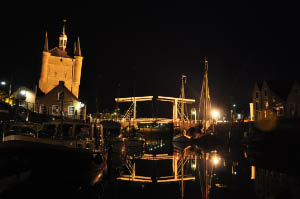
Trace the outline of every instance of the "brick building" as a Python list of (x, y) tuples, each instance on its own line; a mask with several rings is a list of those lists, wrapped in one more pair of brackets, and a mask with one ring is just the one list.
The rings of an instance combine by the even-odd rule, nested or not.
[[(45, 95), (38, 97), (37, 96), (36, 107), (36, 112), (38, 112), (42, 114), (45, 114), (55, 116), (60, 116), (62, 113), (64, 117), (72, 119), (78, 119), (85, 120), (86, 118), (86, 105), (79, 101), (76, 96), (74, 96), (72, 92), (66, 87), (65, 86), (63, 81), (60, 81), (59, 84), (50, 91)], [(60, 111), (63, 110), (62, 112)]]

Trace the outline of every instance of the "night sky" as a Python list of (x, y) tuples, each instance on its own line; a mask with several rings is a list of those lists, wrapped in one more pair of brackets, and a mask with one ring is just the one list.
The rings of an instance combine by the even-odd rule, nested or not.
[[(69, 55), (73, 53), (73, 42), (79, 35), (84, 59), (83, 64), (79, 98), (87, 103), (88, 112), (96, 112), (96, 99), (98, 95), (100, 112), (105, 109), (112, 110), (116, 107), (114, 100), (118, 92), (118, 84), (120, 84), (120, 97), (139, 96), (166, 96), (179, 97), (181, 74), (185, 74), (187, 78), (186, 88), (186, 97), (196, 99), (198, 104), (203, 76), (204, 59), (207, 58), (209, 65), (208, 75), (212, 102), (214, 106), (223, 107), (227, 103), (235, 103), (248, 106), (255, 81), (266, 79), (300, 79), (298, 70), (299, 22), (299, 13), (296, 5), (289, 4), (284, 1), (279, 2), (243, 1), (142, 1), (138, 1), (98, 1), (94, 4), (84, 1), (79, 4), (75, 2), (61, 2), (49, 1), (37, 4), (33, 3), (9, 3), (1, 9), (9, 12), (1, 12), (1, 79), (9, 79), (11, 73), (13, 77), (12, 85), (14, 89), (22, 85), (33, 88), (38, 81), (41, 68), (41, 58), (46, 30), (48, 35), (50, 49), (58, 46), (58, 37), (62, 30), (62, 20), (67, 18), (66, 29)], [(169, 109), (172, 105), (166, 105)]]

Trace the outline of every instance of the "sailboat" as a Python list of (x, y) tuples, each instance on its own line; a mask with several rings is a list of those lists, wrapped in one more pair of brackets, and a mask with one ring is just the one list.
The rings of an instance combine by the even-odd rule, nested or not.
[(199, 108), (199, 115), (202, 116), (202, 127), (201, 131), (199, 133), (200, 135), (196, 138), (192, 140), (196, 142), (194, 143), (200, 144), (203, 146), (211, 147), (214, 146), (214, 147), (219, 145), (220, 143), (216, 136), (209, 127), (211, 126), (211, 121), (212, 123), (211, 116), (211, 101), (209, 92), (208, 79), (208, 62), (205, 58), (205, 68), (204, 75), (201, 92)]
[(174, 141), (172, 142), (187, 142), (191, 141), (191, 137), (186, 134), (185, 120), (184, 107), (185, 109), (184, 105), (185, 105), (183, 100), (185, 97), (184, 89), (184, 85), (186, 81), (187, 76), (183, 75), (182, 76), (181, 81), (182, 79), (181, 96), (181, 109), (180, 113), (181, 119), (181, 125), (180, 134), (174, 136), (172, 140)]
[(202, 119), (203, 130), (202, 128), (203, 135), (207, 135), (208, 133), (208, 131), (207, 131), (210, 125), (210, 114), (209, 114), (211, 110), (211, 103), (209, 91), (208, 80), (208, 62), (205, 58), (205, 68), (203, 81), (202, 86), (200, 100), (199, 109), (200, 115), (201, 113), (201, 107), (203, 110), (203, 121)]

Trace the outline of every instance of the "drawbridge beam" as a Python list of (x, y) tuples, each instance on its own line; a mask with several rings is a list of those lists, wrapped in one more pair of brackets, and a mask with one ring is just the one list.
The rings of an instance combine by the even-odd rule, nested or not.
[(168, 102), (172, 102), (173, 104), (173, 121), (176, 121), (178, 117), (178, 103), (186, 103), (191, 104), (195, 102), (195, 99), (178, 98), (170, 97), (158, 96), (157, 100), (162, 101)]
[(133, 110), (134, 108), (133, 112), (134, 116), (133, 117), (134, 121), (136, 118), (136, 102), (139, 101), (151, 101), (153, 100), (153, 96), (144, 96), (142, 97), (133, 97), (119, 98), (115, 98), (115, 100), (117, 103), (122, 102), (132, 102), (133, 104)]
[[(186, 103), (191, 104), (195, 102), (195, 99), (178, 98), (170, 97), (158, 96), (157, 99), (158, 101), (171, 102), (173, 103), (173, 121), (177, 120), (178, 116), (178, 103)], [(140, 97), (133, 97), (119, 98), (115, 98), (115, 100), (117, 103), (122, 102), (132, 102), (133, 104), (133, 119), (136, 119), (136, 102), (141, 101), (152, 101), (154, 97), (152, 96), (144, 96)]]

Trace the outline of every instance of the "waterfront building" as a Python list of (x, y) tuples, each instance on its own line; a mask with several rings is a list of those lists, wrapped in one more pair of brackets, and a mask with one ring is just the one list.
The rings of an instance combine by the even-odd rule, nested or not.
[(281, 118), (289, 119), (294, 118), (300, 118), (300, 86), (299, 81), (295, 80), (277, 81), (265, 80), (262, 82), (256, 82), (252, 94), (252, 101), (253, 105), (252, 106), (255, 120), (269, 119), (274, 117)]
[(81, 75), (82, 62), (83, 58), (81, 52), (79, 37), (76, 44), (74, 41), (74, 51), (73, 56), (70, 56), (67, 51), (67, 35), (65, 29), (65, 25), (64, 23), (61, 35), (59, 37), (58, 47), (49, 50), (48, 45), (48, 38), (46, 33), (44, 48), (42, 54), (42, 58), (41, 73), (37, 90), (37, 95), (36, 99), (35, 112), (53, 116), (62, 116), (66, 118), (86, 120), (86, 104), (83, 103), (78, 99), (79, 95), (79, 90)]
[(36, 110), (40, 113), (55, 116), (60, 116), (62, 115), (67, 118), (74, 119), (78, 119), (85, 120), (86, 118), (86, 104), (85, 104), (78, 100), (78, 98), (65, 86), (63, 81), (60, 81), (59, 84), (50, 91), (45, 95), (38, 97), (37, 98)]
[(73, 56), (68, 55), (67, 48), (67, 36), (65, 30), (65, 24), (63, 27), (62, 33), (59, 37), (59, 46), (49, 50), (48, 45), (48, 41), (47, 32), (46, 35), (44, 47), (42, 54), (42, 58), (41, 73), (39, 81), (39, 88), (44, 94), (48, 94), (52, 89), (58, 85), (59, 81), (64, 81), (66, 86), (77, 99), (79, 95), (79, 90), (81, 75), (82, 62), (83, 58), (81, 52), (79, 37), (78, 36), (78, 41), (74, 43), (74, 52)]
[(12, 99), (13, 99), (15, 105), (20, 106), (28, 110), (34, 111), (34, 105), (36, 100), (36, 96), (34, 91), (26, 87), (22, 86), (23, 87), (19, 87), (15, 92), (14, 91), (10, 97)]

